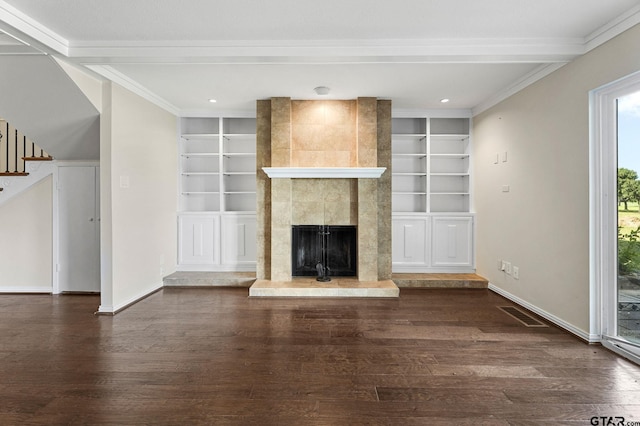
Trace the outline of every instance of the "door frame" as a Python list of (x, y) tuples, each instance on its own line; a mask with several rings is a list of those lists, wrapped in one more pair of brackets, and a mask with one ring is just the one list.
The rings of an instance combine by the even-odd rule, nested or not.
[(606, 347), (640, 364), (640, 356), (630, 351), (622, 339), (617, 338), (617, 174), (617, 115), (616, 100), (622, 96), (640, 90), (640, 71), (632, 74), (593, 90), (589, 93), (590, 101), (590, 135), (589, 140), (590, 168), (589, 172), (590, 226), (590, 341), (602, 343)]

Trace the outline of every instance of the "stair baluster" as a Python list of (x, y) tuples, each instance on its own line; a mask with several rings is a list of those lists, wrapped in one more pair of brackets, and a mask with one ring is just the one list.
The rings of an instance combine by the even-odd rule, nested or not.
[[(6, 124), (6, 133), (0, 130), (0, 154), (0, 171), (0, 176), (19, 177), (29, 176), (29, 172), (25, 169), (28, 161), (50, 161), (54, 159), (41, 148), (37, 146), (33, 141), (27, 139), (26, 135), (20, 134), (19, 130), (11, 126), (3, 120)], [(31, 144), (31, 155), (28, 154), (28, 144)], [(10, 139), (11, 131), (13, 131), (13, 143)], [(40, 151), (39, 156), (36, 156), (36, 150)], [(22, 138), (22, 146), (20, 146), (20, 138)], [(22, 168), (21, 166), (19, 162), (22, 161)], [(4, 161), (4, 167), (1, 166)], [(5, 146), (1, 146), (4, 142)]]
[(18, 173), (18, 131), (19, 130), (15, 129), (14, 134), (14, 173)]
[(6, 173), (9, 173), (9, 128), (9, 124), (7, 121), (6, 126), (6, 169)]

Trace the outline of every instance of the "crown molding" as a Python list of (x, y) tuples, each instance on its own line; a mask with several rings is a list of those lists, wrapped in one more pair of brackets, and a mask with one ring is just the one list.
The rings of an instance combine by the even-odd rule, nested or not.
[(444, 108), (436, 109), (415, 109), (393, 108), (392, 106), (392, 117), (397, 118), (468, 118), (472, 118), (472, 109), (448, 109)]
[[(32, 18), (8, 4), (4, 1), (0, 0), (0, 22), (4, 23), (1, 29), (13, 37), (27, 44), (34, 43), (25, 39), (29, 38), (46, 48), (51, 49), (56, 52), (68, 56), (69, 54), (69, 41)], [(21, 35), (15, 34), (13, 30), (17, 30)], [(23, 35), (27, 37), (20, 36)]]
[(638, 5), (598, 29), (585, 37), (584, 42), (585, 53), (601, 45), (634, 26), (640, 23), (640, 5)]
[(183, 109), (179, 111), (179, 117), (198, 117), (202, 118), (219, 117), (248, 118), (256, 118), (256, 109), (250, 109), (252, 110), (244, 109), (207, 109), (202, 108), (198, 109)]
[(566, 64), (567, 63), (553, 63), (551, 64), (544, 64), (538, 67), (515, 82), (497, 93), (493, 96), (480, 104), (472, 108), (472, 114), (475, 116), (487, 110), (539, 80), (554, 72)]
[(386, 62), (411, 63), (450, 63), (473, 62), (491, 63), (508, 62), (565, 62), (583, 53), (584, 47), (582, 39), (571, 38), (561, 39), (516, 39), (450, 39), (404, 40), (389, 39), (369, 40), (245, 40), (223, 42), (185, 41), (124, 42), (120, 41), (74, 42), (69, 49), (69, 56), (87, 63), (146, 63), (150, 62), (229, 63), (345, 63), (351, 62), (366, 63)]
[(640, 5), (630, 9), (583, 38), (443, 39), (410, 40), (400, 39), (358, 40), (260, 40), (212, 41), (193, 40), (189, 41), (76, 41), (67, 39), (4, 1), (0, 0), (0, 30), (43, 53), (62, 55), (71, 61), (86, 67), (134, 92), (158, 106), (176, 115), (185, 113), (139, 84), (108, 65), (114, 64), (135, 63), (364, 63), (537, 63), (545, 64), (471, 110), (474, 115), (482, 112), (561, 67), (575, 58), (599, 46), (640, 22)]
[(109, 66), (105, 65), (89, 65), (86, 67), (93, 71), (111, 81), (116, 83), (125, 88), (147, 100), (157, 106), (177, 116), (180, 116), (180, 109), (169, 102), (165, 100), (130, 78)]

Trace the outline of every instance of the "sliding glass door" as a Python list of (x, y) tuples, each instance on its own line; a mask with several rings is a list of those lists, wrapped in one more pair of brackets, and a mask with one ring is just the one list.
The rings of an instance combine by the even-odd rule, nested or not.
[(590, 176), (590, 259), (591, 285), (590, 290), (591, 308), (590, 340), (596, 341), (640, 364), (640, 72), (594, 90), (591, 95)]
[(615, 290), (615, 336), (631, 346), (640, 345), (640, 90), (616, 98), (617, 168), (616, 184), (617, 188), (617, 270)]

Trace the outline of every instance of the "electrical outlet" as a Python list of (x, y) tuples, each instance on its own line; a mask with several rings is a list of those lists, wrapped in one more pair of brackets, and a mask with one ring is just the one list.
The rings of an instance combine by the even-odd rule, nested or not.
[(513, 266), (513, 271), (512, 275), (514, 279), (519, 279), (519, 267), (515, 266)]

